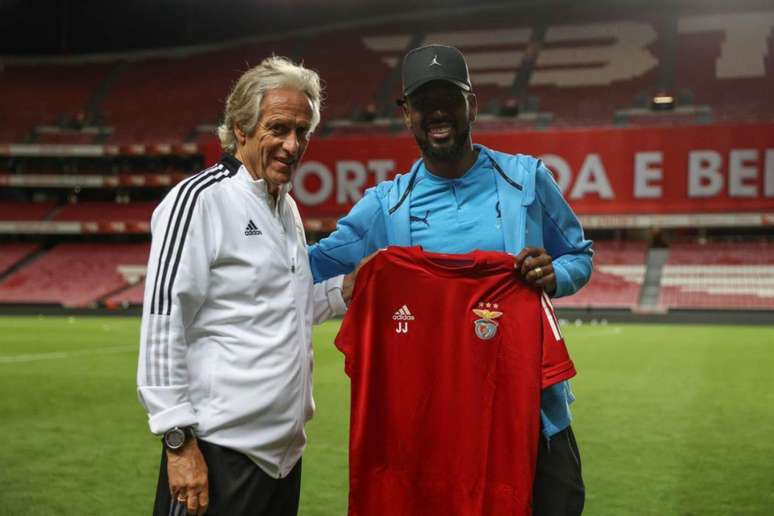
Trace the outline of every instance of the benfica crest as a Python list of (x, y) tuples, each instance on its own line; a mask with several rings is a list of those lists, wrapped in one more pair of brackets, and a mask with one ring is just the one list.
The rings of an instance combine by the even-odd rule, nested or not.
[(480, 302), (478, 308), (471, 310), (481, 319), (477, 319), (474, 323), (474, 327), (476, 336), (483, 340), (490, 340), (497, 334), (498, 324), (494, 319), (495, 319), (503, 315), (503, 312), (497, 311), (498, 307), (498, 304)]

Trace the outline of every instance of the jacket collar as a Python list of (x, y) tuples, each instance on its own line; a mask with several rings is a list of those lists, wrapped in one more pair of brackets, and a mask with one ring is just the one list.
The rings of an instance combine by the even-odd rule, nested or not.
[(239, 182), (246, 188), (259, 198), (264, 200), (267, 204), (269, 208), (275, 215), (279, 213), (280, 205), (284, 203), (284, 198), (292, 188), (292, 183), (285, 184), (280, 186), (277, 198), (277, 202), (274, 202), (274, 198), (269, 194), (266, 181), (263, 179), (254, 179), (242, 162), (232, 155), (224, 154), (220, 161), (230, 172), (234, 173)]
[[(498, 156), (484, 145), (474, 144), (475, 148), (486, 157), (495, 174), (498, 195), (502, 202), (501, 207), (502, 211), (503, 234), (506, 251), (513, 254), (519, 253), (524, 244), (524, 218), (526, 214), (524, 207), (532, 201), (525, 202), (524, 186), (509, 176), (510, 168), (517, 166), (517, 161), (498, 162)], [(393, 217), (393, 222), (388, 225), (389, 245), (408, 246), (412, 245), (410, 230), (410, 193), (414, 186), (416, 177), (422, 163), (421, 159), (415, 162), (407, 176), (404, 188), (397, 188), (392, 191), (392, 198), (387, 197), (390, 205), (386, 216)], [(534, 186), (530, 189), (534, 192)]]
[(220, 163), (224, 165), (230, 172), (235, 173), (238, 171), (242, 164), (236, 157), (227, 153), (223, 153), (220, 159)]

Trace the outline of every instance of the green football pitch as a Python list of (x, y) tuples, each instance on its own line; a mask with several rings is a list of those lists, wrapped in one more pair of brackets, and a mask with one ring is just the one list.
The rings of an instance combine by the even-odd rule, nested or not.
[[(586, 515), (768, 515), (774, 512), (774, 327), (747, 327), (653, 325), (566, 326), (563, 331), (579, 374), (572, 384), (578, 400), (574, 405), (574, 428), (581, 450), (587, 493)], [(150, 515), (160, 452), (159, 440), (148, 434), (145, 415), (135, 396), (135, 373), (139, 327), (138, 318), (0, 317), (0, 515)], [(331, 344), (339, 323), (329, 323), (315, 329), (315, 395), (318, 413), (308, 426), (309, 446), (304, 457), (301, 514), (326, 516), (346, 514), (349, 383), (343, 372), (343, 358)]]

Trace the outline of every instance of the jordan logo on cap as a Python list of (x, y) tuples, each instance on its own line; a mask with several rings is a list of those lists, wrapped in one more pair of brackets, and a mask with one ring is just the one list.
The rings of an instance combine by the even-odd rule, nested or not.
[(433, 59), (429, 65), (427, 66), (434, 66), (432, 65), (443, 66), (438, 62), (437, 58), (437, 55), (438, 54), (434, 55)]

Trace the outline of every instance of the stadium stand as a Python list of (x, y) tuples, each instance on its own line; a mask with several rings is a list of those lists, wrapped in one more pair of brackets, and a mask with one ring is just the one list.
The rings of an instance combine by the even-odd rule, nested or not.
[(537, 58), (529, 86), (529, 94), (539, 97), (541, 110), (554, 113), (553, 127), (565, 127), (608, 125), (612, 123), (616, 109), (628, 106), (639, 92), (653, 88), (657, 80), (657, 61), (653, 54), (657, 35), (648, 25), (624, 22), (556, 26), (548, 28), (545, 38), (545, 43)]
[(517, 130), (530, 130), (540, 128), (541, 122), (536, 118), (526, 118), (522, 117), (516, 118), (498, 118), (483, 116), (476, 119), (476, 131), (481, 133), (492, 132), (512, 131)]
[[(17, 231), (41, 235), (39, 244), (1, 244), (0, 272), (51, 244), (52, 235), (78, 233), (84, 241), (123, 232), (147, 236), (147, 223), (163, 192), (187, 173), (201, 169), (192, 157), (205, 146), (201, 134), (212, 134), (221, 115), (225, 93), (242, 71), (273, 53), (290, 57), (320, 72), (327, 91), (319, 137), (339, 139), (344, 150), (353, 137), (406, 134), (394, 100), (401, 95), (398, 65), (407, 48), (433, 42), (456, 45), (465, 53), (480, 104), (475, 133), (508, 133), (608, 126), (666, 126), (774, 120), (774, 40), (771, 30), (774, 11), (762, 2), (759, 12), (736, 12), (725, 6), (708, 13), (695, 3), (686, 9), (603, 12), (599, 9), (570, 18), (526, 17), (507, 10), (404, 21), (372, 19), (363, 25), (322, 27), (269, 39), (235, 41), (211, 46), (106, 57), (102, 63), (73, 60), (74, 64), (7, 64), (0, 68), (0, 146), (4, 149), (0, 188), (18, 188), (0, 203), (0, 217), (6, 236)], [(28, 261), (0, 282), (0, 303), (60, 303), (71, 307), (99, 303), (114, 307), (142, 303), (142, 278), (118, 273), (118, 265), (144, 266), (148, 244), (105, 244), (60, 244)], [(644, 305), (678, 309), (774, 309), (774, 244), (683, 244), (670, 248), (659, 287)], [(593, 279), (579, 294), (555, 301), (559, 308), (636, 309), (655, 277), (646, 276), (646, 242), (596, 240)], [(679, 101), (672, 111), (652, 111), (649, 100), (666, 85)], [(41, 145), (18, 159), (7, 144), (24, 142)], [(79, 111), (89, 114), (86, 122), (72, 119)], [(59, 199), (51, 202), (17, 202), (21, 199)], [(70, 153), (70, 147), (89, 147), (82, 154)], [(739, 254), (755, 260), (739, 263)], [(104, 202), (113, 198), (138, 202)], [(510, 101), (511, 112), (501, 109)], [(65, 198), (81, 200), (63, 204)]]
[[(430, 32), (420, 24), (401, 26), (386, 24), (324, 31), (301, 38), (296, 36), (193, 53), (171, 53), (166, 57), (141, 58), (97, 64), (7, 66), (0, 82), (0, 108), (10, 122), (0, 127), (0, 142), (24, 142), (37, 124), (57, 124), (96, 97), (91, 114), (115, 130), (106, 136), (108, 143), (180, 143), (196, 137), (196, 126), (218, 123), (223, 101), (211, 92), (223, 92), (246, 66), (274, 53), (300, 59), (320, 73), (326, 84), (325, 121), (354, 118), (364, 106), (375, 101), (380, 116), (397, 117), (393, 101), (401, 94), (397, 67), (405, 50), (421, 43), (442, 42), (458, 46), (467, 55), (476, 92), (485, 101), (479, 111), (496, 115), (500, 101), (516, 96), (533, 98), (554, 128), (611, 125), (618, 110), (633, 108), (634, 99), (650, 96), (666, 84), (676, 91), (692, 91), (692, 105), (707, 107), (718, 122), (774, 120), (774, 106), (768, 98), (774, 86), (774, 52), (766, 32), (774, 11), (675, 16), (668, 31), (659, 17), (651, 14), (621, 18), (607, 15), (545, 25), (509, 17), (454, 18), (434, 22)], [(632, 123), (640, 125), (703, 123), (707, 120), (676, 112), (652, 117), (633, 117)], [(92, 134), (41, 134), (42, 143), (87, 143), (93, 140)], [(726, 39), (721, 28), (746, 27), (751, 37)], [(740, 63), (730, 64), (721, 58), (725, 44)]]
[(596, 241), (594, 245), (595, 252), (594, 259), (594, 268), (591, 280), (582, 290), (572, 296), (556, 299), (553, 303), (558, 307), (583, 308), (587, 307), (604, 308), (635, 308), (639, 301), (640, 289), (644, 279), (647, 246), (646, 242), (606, 241)]
[(127, 277), (119, 271), (119, 267), (128, 265), (141, 267), (146, 265), (150, 244), (93, 244), (79, 243), (77, 244), (60, 244), (42, 256), (18, 270), (0, 282), (0, 303), (53, 303), (73, 307), (89, 306), (104, 297), (128, 285)]
[(36, 143), (45, 144), (56, 144), (79, 145), (92, 144), (95, 139), (95, 134), (84, 132), (60, 132), (56, 133), (44, 133), (39, 135), (36, 139)]
[(84, 109), (91, 96), (107, 75), (112, 66), (111, 64), (87, 64), (6, 65), (0, 73), (0, 110), (3, 114), (3, 122), (0, 126), (0, 142), (22, 143), (26, 141), (37, 125), (63, 123), (76, 112)]
[[(770, 100), (770, 92), (774, 90), (774, 39), (770, 34), (770, 25), (774, 19), (774, 11), (756, 12), (681, 18), (678, 29), (678, 44), (675, 51), (675, 89), (688, 89), (695, 93), (695, 104), (712, 106), (715, 121), (765, 121), (774, 119), (774, 105)], [(740, 37), (729, 38), (720, 28), (727, 27)]]
[[(378, 53), (363, 44), (363, 32), (356, 29), (318, 35), (306, 44), (304, 56), (304, 63), (317, 71), (325, 81), (326, 105), (322, 118), (329, 120), (341, 118), (350, 118), (355, 115), (356, 111), (364, 106), (379, 93), (379, 89), (392, 71), (382, 62)], [(343, 56), (357, 71), (355, 79), (353, 76), (353, 68), (341, 64)]]
[[(643, 109), (644, 110), (628, 110), (626, 113), (626, 122), (633, 126), (642, 127), (665, 126), (690, 125), (698, 122), (703, 113), (702, 111), (686, 110), (665, 112), (661, 113)], [(622, 111), (620, 109), (615, 115), (619, 117)]]
[(140, 281), (140, 282), (104, 299), (107, 307), (114, 308), (124, 307), (130, 305), (142, 305), (144, 297), (144, 289), (145, 285), (144, 281)]
[(34, 243), (2, 243), (0, 246), (0, 274), (4, 273), (19, 262), (37, 250), (39, 246)]
[[(127, 64), (124, 71), (104, 101), (102, 106), (107, 124), (114, 127), (111, 143), (150, 143), (157, 142), (176, 143), (183, 142), (196, 125), (217, 119), (217, 103), (212, 99), (208, 99), (210, 91), (225, 91), (233, 74), (221, 73), (216, 66), (225, 55), (215, 54), (204, 54), (191, 58), (154, 59)], [(203, 74), (199, 71), (207, 69), (209, 73)]]
[(120, 221), (149, 222), (154, 209), (157, 205), (157, 201), (143, 202), (136, 201), (124, 204), (109, 202), (98, 202), (81, 202), (74, 204), (65, 204), (52, 220), (65, 221), (98, 222)]
[(127, 63), (101, 105), (108, 125), (115, 127), (109, 142), (117, 144), (144, 143), (178, 143), (188, 140), (195, 132), (195, 128), (201, 124), (214, 124), (219, 120), (225, 99), (217, 96), (212, 92), (227, 92), (231, 84), (248, 66), (252, 66), (273, 52), (282, 55), (292, 55), (293, 42), (289, 40), (270, 43), (244, 45), (180, 57), (156, 58)]
[(774, 309), (774, 243), (770, 242), (752, 243), (712, 243), (708, 244), (684, 243), (673, 245), (662, 274), (659, 304), (668, 308), (741, 309)]
[(0, 221), (31, 221), (42, 220), (48, 216), (56, 206), (55, 202), (38, 202), (33, 203), (19, 202), (9, 202), (5, 201), (0, 203)]

